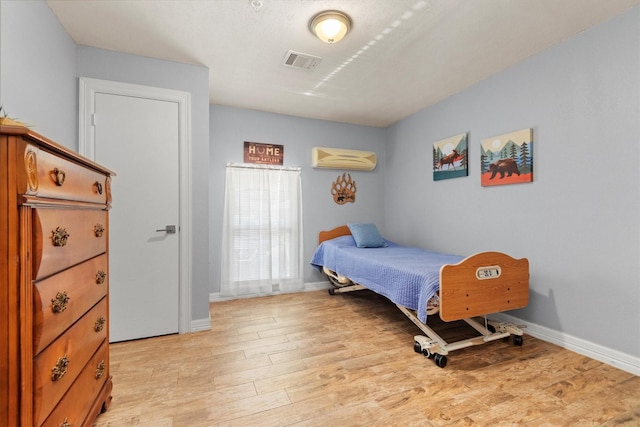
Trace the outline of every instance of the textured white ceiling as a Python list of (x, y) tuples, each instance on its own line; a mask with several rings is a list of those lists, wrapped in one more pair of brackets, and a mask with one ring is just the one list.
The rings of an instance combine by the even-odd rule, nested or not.
[[(150, 57), (206, 66), (209, 70), (209, 97), (211, 103), (348, 123), (385, 127), (499, 72), (520, 61), (639, 4), (640, 0), (246, 0), (114, 1), (47, 0), (49, 6), (76, 43)], [(308, 22), (316, 12), (336, 8), (350, 15), (354, 23), (351, 31), (341, 43), (327, 45), (315, 38), (308, 29)], [(281, 62), (289, 49), (321, 57), (321, 63), (312, 71), (284, 67)], [(252, 4), (263, 4), (257, 11)]]

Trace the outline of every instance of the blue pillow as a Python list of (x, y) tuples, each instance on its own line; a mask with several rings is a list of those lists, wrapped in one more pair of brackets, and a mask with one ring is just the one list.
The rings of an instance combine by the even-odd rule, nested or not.
[(373, 248), (386, 247), (387, 244), (380, 234), (375, 224), (347, 224), (348, 227), (355, 241), (358, 248)]

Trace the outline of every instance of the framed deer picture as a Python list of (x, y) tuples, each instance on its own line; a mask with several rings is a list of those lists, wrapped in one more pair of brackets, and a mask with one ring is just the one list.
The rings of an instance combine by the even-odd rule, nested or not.
[(467, 134), (464, 133), (441, 140), (433, 144), (433, 180), (436, 181), (453, 178), (468, 176), (468, 161)]
[(481, 145), (481, 186), (489, 186), (533, 182), (533, 130), (528, 128), (502, 135), (492, 137), (482, 140)]

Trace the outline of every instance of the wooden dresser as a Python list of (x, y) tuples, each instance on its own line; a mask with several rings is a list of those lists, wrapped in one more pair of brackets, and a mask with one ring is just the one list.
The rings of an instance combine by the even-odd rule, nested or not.
[(108, 212), (111, 203), (110, 184), (112, 172), (76, 154), (70, 150), (24, 127), (0, 125), (0, 426), (46, 426), (65, 427), (88, 426), (110, 405), (112, 384), (109, 368), (108, 231)]

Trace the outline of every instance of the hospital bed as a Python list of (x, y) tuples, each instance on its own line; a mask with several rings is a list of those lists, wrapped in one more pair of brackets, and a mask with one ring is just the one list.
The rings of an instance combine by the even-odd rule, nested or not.
[[(376, 234), (377, 230), (373, 224), (350, 224), (319, 233), (319, 245), (311, 260), (312, 266), (326, 274), (332, 286), (328, 293), (333, 294), (368, 289), (386, 297), (394, 303), (425, 335), (417, 335), (414, 340), (414, 350), (433, 360), (437, 366), (444, 367), (447, 363), (447, 354), (452, 351), (511, 337), (515, 345), (523, 345), (523, 327), (488, 319), (486, 315), (525, 307), (528, 303), (529, 281), (529, 264), (527, 258), (517, 259), (500, 252), (482, 252), (465, 258), (461, 256), (442, 254), (396, 244), (379, 236), (373, 238), (373, 244), (360, 244), (350, 230), (355, 230), (359, 234), (362, 226)], [(427, 324), (427, 317), (437, 314), (446, 322), (462, 320), (474, 329), (478, 335), (461, 341), (447, 342)]]

